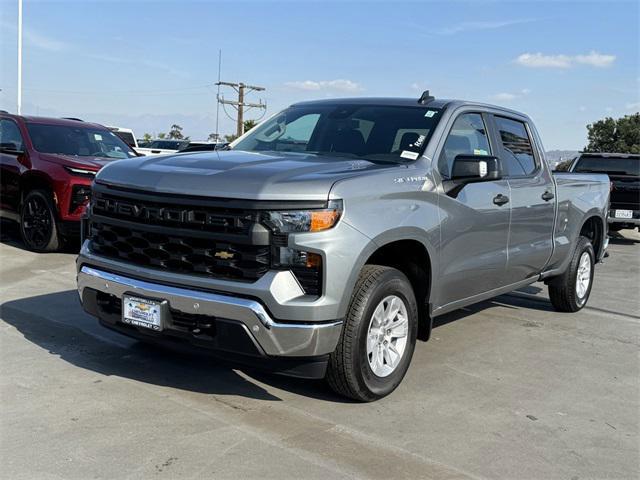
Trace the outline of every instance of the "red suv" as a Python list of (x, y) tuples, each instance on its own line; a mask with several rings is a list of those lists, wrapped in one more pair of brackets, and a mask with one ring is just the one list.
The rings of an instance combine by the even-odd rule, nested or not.
[(12, 115), (0, 111), (0, 165), (1, 169), (0, 216), (18, 221), (22, 238), (29, 249), (42, 252), (59, 250), (69, 238), (77, 237), (80, 229), (80, 219), (89, 200), (91, 183), (98, 170), (108, 162), (138, 156), (135, 152), (117, 136), (105, 127), (75, 119), (60, 119)]

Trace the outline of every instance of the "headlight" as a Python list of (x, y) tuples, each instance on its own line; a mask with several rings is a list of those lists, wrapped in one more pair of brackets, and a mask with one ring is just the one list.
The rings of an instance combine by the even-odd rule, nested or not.
[(336, 225), (342, 213), (342, 200), (331, 200), (327, 209), (295, 211), (272, 211), (266, 213), (265, 223), (276, 233), (318, 232), (329, 229)]
[(75, 175), (89, 177), (94, 178), (97, 172), (93, 170), (64, 166), (65, 170), (66, 170), (70, 173)]

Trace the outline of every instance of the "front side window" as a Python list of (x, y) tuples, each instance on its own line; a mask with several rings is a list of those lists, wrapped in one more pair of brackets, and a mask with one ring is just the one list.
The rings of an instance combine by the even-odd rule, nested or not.
[(0, 122), (0, 145), (3, 149), (21, 152), (24, 148), (22, 136), (16, 123), (7, 119), (2, 119)]
[(276, 151), (281, 152), (295, 152), (337, 157), (359, 158), (372, 161), (400, 163), (417, 159), (422, 153), (440, 117), (441, 110), (424, 106), (313, 104), (290, 107), (254, 129), (246, 136), (233, 143), (230, 148), (237, 150), (256, 152)]
[(130, 158), (136, 156), (135, 152), (123, 141), (111, 131), (87, 127), (79, 127), (63, 125), (53, 125), (34, 123), (27, 123), (27, 127), (30, 137), (35, 149), (40, 153), (59, 154), (73, 156), (100, 157), (118, 159)]
[(501, 157), (506, 174), (510, 176), (525, 176), (530, 175), (536, 170), (537, 166), (531, 142), (524, 123), (519, 121), (502, 117), (495, 117), (496, 124), (501, 142), (503, 155)]
[(481, 114), (477, 113), (466, 113), (461, 115), (456, 119), (450, 132), (446, 139), (444, 147), (439, 160), (439, 170), (443, 178), (451, 178), (451, 173), (454, 159), (458, 155), (490, 155), (491, 151), (486, 128)]

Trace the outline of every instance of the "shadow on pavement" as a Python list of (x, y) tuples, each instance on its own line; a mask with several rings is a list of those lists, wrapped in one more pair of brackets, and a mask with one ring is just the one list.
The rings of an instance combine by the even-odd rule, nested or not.
[[(28, 251), (21, 237), (18, 224), (16, 222), (5, 219), (1, 219), (0, 226), (0, 242), (22, 250)], [(70, 238), (66, 239), (62, 249), (59, 253), (72, 253), (77, 254), (80, 249), (80, 238)]]
[[(75, 366), (109, 376), (116, 376), (156, 385), (205, 394), (220, 395), (236, 395), (260, 400), (277, 401), (281, 399), (235, 372), (233, 368), (222, 360), (205, 355), (184, 353), (138, 342), (101, 327), (95, 319), (84, 312), (79, 304), (76, 290), (60, 292), (9, 301), (0, 306), (0, 315), (3, 321), (15, 327), (26, 339)], [(293, 393), (330, 402), (351, 403), (351, 401), (335, 395), (322, 381), (291, 378), (242, 368), (243, 372), (257, 381)], [(525, 308), (551, 310), (550, 305), (543, 301), (506, 295), (465, 308), (434, 319), (435, 328), (460, 320), (487, 309), (498, 306), (514, 309)]]
[(611, 245), (631, 245), (635, 244), (640, 243), (640, 237), (634, 236), (634, 232), (629, 230), (624, 230), (621, 232), (609, 232), (609, 240)]

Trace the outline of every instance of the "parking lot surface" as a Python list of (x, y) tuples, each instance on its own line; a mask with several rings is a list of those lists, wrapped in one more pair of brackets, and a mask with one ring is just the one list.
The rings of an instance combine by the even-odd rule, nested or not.
[(419, 342), (408, 375), (394, 394), (373, 404), (350, 403), (332, 394), (324, 384), (236, 370), (208, 358), (170, 352), (138, 343), (100, 328), (95, 319), (82, 312), (75, 289), (74, 253), (40, 255), (26, 251), (6, 227), (1, 244), (0, 387), (2, 410), (0, 429), (0, 477), (8, 479), (172, 478), (261, 479), (338, 478), (527, 479), (639, 478), (640, 474), (640, 235), (627, 231), (612, 241), (605, 264), (597, 267), (594, 289), (588, 307), (574, 315), (553, 312), (542, 283), (438, 318), (431, 342)]

